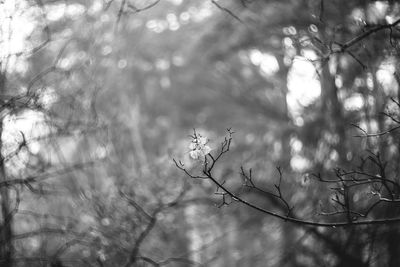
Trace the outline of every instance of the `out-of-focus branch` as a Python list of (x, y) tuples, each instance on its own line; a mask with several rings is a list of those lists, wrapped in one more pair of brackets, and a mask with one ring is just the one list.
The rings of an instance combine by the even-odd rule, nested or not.
[(348, 41), (343, 44), (337, 43), (340, 47), (340, 50), (335, 52), (343, 52), (347, 49), (353, 46), (366, 38), (372, 34), (382, 30), (389, 29), (391, 29), (395, 27), (399, 24), (400, 24), (400, 19), (399, 19), (394, 22), (389, 24), (379, 25), (372, 28), (359, 35)]
[[(184, 182), (179, 193), (172, 201), (165, 203), (160, 203), (151, 213), (147, 211), (133, 199), (120, 191), (120, 195), (131, 205), (138, 211), (148, 220), (147, 224), (136, 239), (134, 243), (134, 246), (130, 252), (128, 260), (124, 266), (129, 267), (140, 259), (144, 260), (150, 258), (139, 256), (140, 249), (142, 244), (146, 238), (155, 226), (157, 222), (157, 217), (159, 214), (167, 209), (177, 206), (181, 201), (187, 191), (186, 183)], [(162, 266), (162, 263), (157, 263), (151, 259), (151, 263), (155, 266)]]
[(8, 187), (18, 185), (23, 185), (29, 187), (31, 183), (39, 182), (47, 179), (65, 174), (84, 168), (91, 166), (98, 162), (86, 162), (84, 163), (80, 163), (69, 166), (65, 168), (60, 169), (45, 173), (36, 175), (31, 175), (25, 178), (16, 179), (12, 179), (3, 181), (0, 181), (0, 188), (4, 187)]
[(244, 22), (236, 15), (230, 10), (228, 8), (224, 7), (217, 2), (218, 1), (212, 0), (211, 0), (212, 4), (216, 6), (216, 7), (224, 12), (225, 12), (232, 17), (241, 23), (244, 24)]

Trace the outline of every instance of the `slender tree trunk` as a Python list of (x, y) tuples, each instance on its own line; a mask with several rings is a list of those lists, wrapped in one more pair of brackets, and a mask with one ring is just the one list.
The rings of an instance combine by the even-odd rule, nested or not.
[[(10, 209), (9, 191), (7, 187), (0, 187), (1, 208), (1, 212), (2, 218), (0, 232), (0, 256), (1, 266), (12, 266), (12, 219)], [(2, 152), (3, 146), (3, 142), (2, 138), (3, 132), (3, 118), (0, 118), (0, 181), (5, 181), (6, 177), (5, 160)], [(6, 78), (4, 73), (0, 73), (0, 96), (5, 94), (5, 82)]]
[[(295, 127), (292, 122), (290, 117), (290, 113), (287, 102), (288, 89), (287, 84), (287, 79), (289, 71), (289, 68), (285, 66), (283, 57), (277, 57), (279, 65), (279, 73), (278, 75), (285, 78), (280, 86), (282, 94), (282, 104), (286, 119), (285, 126), (282, 131), (280, 139), (282, 146), (281, 158), (278, 160), (277, 165), (281, 167), (285, 170), (289, 172), (291, 171), (290, 160), (291, 162), (291, 153), (290, 136), (295, 132)], [(294, 239), (296, 235), (295, 231), (296, 229), (293, 225), (283, 222), (281, 225), (282, 229), (281, 242), (281, 250), (280, 263), (281, 266), (289, 266), (295, 264), (295, 259), (293, 258), (288, 259), (286, 256), (288, 249), (290, 249)]]
[(346, 132), (345, 130), (346, 124), (341, 105), (338, 95), (338, 89), (335, 83), (335, 75), (330, 73), (329, 64), (326, 64), (323, 68), (322, 73), (321, 84), (322, 94), (323, 108), (326, 109), (324, 113), (327, 114), (326, 121), (331, 123), (329, 127), (332, 131), (332, 133), (336, 134), (339, 139), (334, 146), (339, 155), (338, 165), (340, 164), (345, 160), (346, 154)]

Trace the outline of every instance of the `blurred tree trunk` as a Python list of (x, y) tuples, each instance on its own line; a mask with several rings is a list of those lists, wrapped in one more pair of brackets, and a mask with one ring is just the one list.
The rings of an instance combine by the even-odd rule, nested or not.
[(338, 96), (338, 89), (335, 83), (335, 77), (336, 73), (331, 73), (330, 67), (327, 62), (322, 69), (321, 80), (322, 114), (325, 114), (326, 118), (326, 122), (331, 123), (327, 128), (331, 130), (332, 134), (336, 134), (338, 138), (335, 143), (334, 148), (339, 154), (338, 163), (339, 165), (345, 161), (346, 153), (346, 143), (345, 145), (346, 136), (345, 127), (346, 125), (342, 109), (342, 106)]
[(143, 116), (141, 110), (141, 106), (142, 98), (138, 97), (134, 100), (134, 104), (132, 105), (130, 117), (131, 118), (132, 142), (134, 146), (139, 167), (138, 170), (141, 175), (149, 174), (150, 171), (148, 167), (149, 164), (143, 142), (142, 133), (141, 131), (142, 127), (142, 120)]
[(400, 250), (399, 242), (400, 240), (400, 234), (397, 227), (391, 227), (387, 235), (387, 241), (386, 239), (387, 244), (388, 260), (388, 265), (386, 266), (392, 267), (396, 267), (400, 266), (400, 256), (399, 258)]
[(290, 139), (294, 131), (294, 126), (291, 120), (290, 116), (290, 112), (288, 108), (287, 99), (288, 89), (287, 84), (287, 79), (289, 71), (289, 68), (285, 65), (284, 60), (284, 56), (277, 56), (276, 58), (278, 62), (279, 66), (279, 70), (277, 74), (279, 77), (283, 77), (282, 81), (279, 85), (282, 96), (282, 110), (284, 113), (284, 119), (285, 117), (284, 125), (281, 135), (282, 152), (279, 160), (278, 165), (284, 169), (290, 169), (291, 152)]
[[(280, 86), (280, 90), (282, 94), (282, 109), (284, 112), (286, 119), (280, 139), (282, 147), (281, 156), (277, 163), (280, 167), (284, 169), (290, 170), (291, 152), (290, 138), (293, 133), (294, 126), (290, 118), (290, 112), (288, 108), (287, 101), (288, 88), (287, 85), (287, 79), (289, 71), (289, 68), (285, 65), (283, 56), (276, 56), (279, 66), (279, 72), (276, 74), (283, 78)], [(281, 225), (282, 237), (281, 235), (282, 244), (281, 242), (282, 249), (282, 253), (280, 261), (280, 266), (291, 266), (294, 262), (294, 258), (287, 259), (285, 256), (286, 254), (285, 250), (292, 244), (296, 235), (295, 232), (296, 228), (289, 224), (284, 221)], [(283, 211), (284, 213), (287, 211)]]
[[(2, 219), (0, 233), (1, 238), (0, 241), (0, 259), (2, 263), (1, 266), (12, 266), (12, 218), (10, 210), (9, 192), (8, 188), (4, 186), (0, 188), (1, 206), (1, 211)], [(2, 150), (3, 150), (3, 139), (2, 139), (4, 127), (3, 118), (0, 118), (0, 182), (5, 181), (6, 179), (5, 161)], [(6, 82), (6, 78), (5, 73), (0, 73), (0, 95), (5, 95), (6, 91), (5, 88)]]
[[(400, 240), (400, 231), (398, 226), (392, 226), (387, 236), (388, 256), (388, 267), (400, 266), (400, 248), (399, 244)], [(394, 167), (394, 172), (396, 178), (400, 172), (400, 166), (399, 162), (400, 158), (400, 137), (394, 137), (394, 144), (397, 148), (397, 153), (395, 162), (397, 162)], [(400, 102), (400, 75), (399, 77), (400, 69), (400, 63), (397, 63), (394, 75), (398, 86), (397, 93), (397, 101)], [(397, 216), (400, 212), (399, 206), (395, 208), (388, 208), (388, 216)], [(396, 191), (394, 196), (397, 200), (400, 196), (400, 192)], [(396, 55), (399, 56), (399, 50)], [(390, 162), (390, 158), (388, 158), (387, 161)], [(396, 181), (398, 182), (399, 177)]]

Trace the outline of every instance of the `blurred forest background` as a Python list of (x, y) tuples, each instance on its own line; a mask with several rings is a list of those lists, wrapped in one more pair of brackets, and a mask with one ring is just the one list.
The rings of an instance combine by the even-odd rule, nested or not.
[[(0, 0), (0, 193), (1, 199), (0, 266), (365, 266), (400, 266), (400, 208), (400, 176), (399, 100), (400, 5), (397, 1), (337, 0), (237, 0), (233, 1), (131, 0)], [(217, 155), (229, 127), (234, 133), (229, 153), (225, 153), (212, 168), (214, 177), (242, 199), (287, 218), (301, 218), (294, 223), (270, 216), (238, 201), (208, 179), (191, 179), (174, 164), (173, 159), (180, 159), (190, 173), (202, 170), (204, 161), (189, 159), (192, 128), (208, 138), (212, 155)], [(325, 224), (311, 226), (301, 221)], [(248, 175), (252, 168), (251, 182)]]

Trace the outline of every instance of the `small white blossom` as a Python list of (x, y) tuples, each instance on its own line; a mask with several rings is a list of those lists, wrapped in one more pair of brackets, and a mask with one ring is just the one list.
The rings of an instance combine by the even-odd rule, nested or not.
[(208, 146), (206, 144), (203, 148), (203, 153), (206, 155), (210, 153), (212, 149)]
[(199, 150), (193, 150), (189, 152), (189, 154), (192, 159), (199, 159), (202, 155), (201, 151)]
[(189, 146), (190, 151), (191, 150), (195, 150), (197, 145), (195, 145), (197, 144), (192, 141)]
[(208, 141), (206, 137), (203, 137), (199, 136), (198, 141), (199, 144), (202, 145), (206, 145)]
[(189, 155), (192, 159), (196, 160), (200, 158), (205, 156), (210, 153), (212, 149), (207, 145), (208, 141), (208, 139), (207, 138), (202, 136), (199, 134), (194, 133), (193, 139), (190, 144), (189, 147), (190, 150)]

